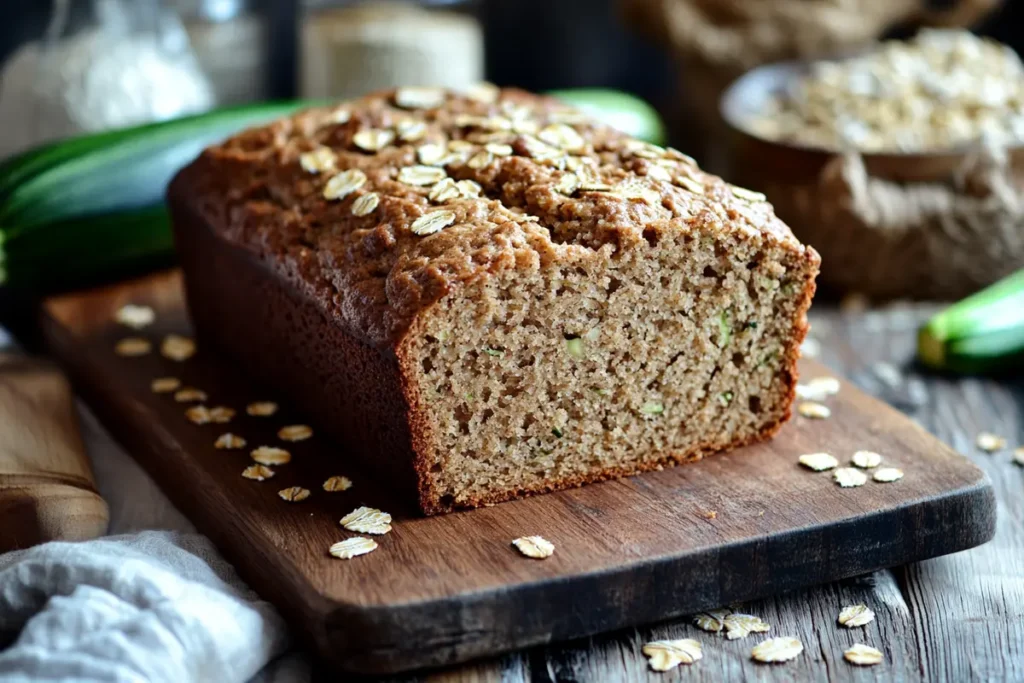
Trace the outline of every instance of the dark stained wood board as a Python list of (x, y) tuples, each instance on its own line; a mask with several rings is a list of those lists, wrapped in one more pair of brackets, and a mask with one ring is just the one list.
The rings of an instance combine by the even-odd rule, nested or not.
[[(126, 359), (112, 352), (117, 339), (135, 333), (113, 323), (114, 311), (127, 302), (154, 306), (158, 322), (141, 333), (157, 344), (167, 332), (189, 333), (178, 273), (168, 272), (111, 287), (49, 299), (43, 306), (43, 332), (49, 348), (66, 367), (95, 412), (258, 592), (276, 605), (324, 658), (343, 670), (380, 673), (451, 664), (473, 658), (654, 621), (953, 552), (986, 542), (995, 531), (995, 509), (991, 484), (979, 469), (896, 411), (847, 385), (829, 403), (834, 414), (827, 420), (793, 419), (775, 440), (665, 471), (433, 518), (414, 517), (388, 496), (387, 483), (362, 475), (348, 463), (343, 448), (318, 437), (288, 447), (296, 457), (271, 480), (260, 483), (241, 478), (249, 451), (215, 451), (213, 440), (225, 430), (244, 436), (252, 445), (282, 445), (274, 435), (280, 426), (304, 421), (285, 407), (271, 419), (245, 415), (246, 403), (275, 397), (250, 381), (250, 372), (203, 351), (181, 364), (154, 354)], [(841, 490), (827, 473), (811, 473), (796, 464), (798, 454), (826, 450), (843, 460), (860, 448), (879, 451), (908, 474), (899, 482)], [(336, 524), (339, 517), (362, 503), (390, 511), (395, 516), (394, 531), (380, 539), (379, 550), (348, 562), (329, 557), (327, 547), (350, 535)], [(229, 405), (239, 412), (229, 425), (193, 425), (184, 419), (184, 405), (149, 390), (152, 378), (172, 375), (209, 393), (208, 405)], [(542, 562), (523, 558), (509, 545), (513, 537), (541, 533), (556, 545), (556, 555)], [(348, 492), (324, 493), (320, 483), (332, 474), (348, 474), (357, 484)], [(278, 489), (302, 484), (314, 493), (305, 503), (288, 504), (277, 497)], [(802, 368), (806, 377), (828, 372), (810, 361)]]

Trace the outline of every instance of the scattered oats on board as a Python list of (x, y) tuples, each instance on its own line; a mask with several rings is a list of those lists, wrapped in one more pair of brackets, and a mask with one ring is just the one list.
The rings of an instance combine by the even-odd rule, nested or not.
[(270, 401), (260, 401), (251, 403), (246, 406), (246, 411), (248, 415), (261, 417), (272, 416), (278, 411), (278, 404)]
[(302, 441), (313, 437), (313, 429), (307, 425), (290, 425), (281, 428), (277, 433), (278, 437), (284, 441), (295, 442)]
[(852, 464), (863, 469), (871, 469), (876, 467), (882, 462), (882, 456), (876, 452), (868, 451), (856, 451), (853, 455), (851, 459)]
[(174, 399), (177, 402), (183, 403), (199, 401), (206, 401), (208, 397), (205, 391), (191, 387), (185, 387), (175, 392)]
[(276, 474), (273, 470), (266, 466), (261, 464), (255, 464), (247, 467), (243, 470), (242, 475), (245, 478), (258, 481), (263, 481), (271, 478)]
[(712, 610), (694, 615), (693, 620), (694, 625), (703, 630), (708, 632), (719, 633), (723, 630), (725, 618), (729, 615), (730, 611), (725, 609)]
[(151, 343), (147, 339), (136, 337), (128, 337), (117, 342), (114, 350), (117, 355), (125, 357), (135, 357), (145, 355), (151, 351), (152, 347)]
[(377, 548), (378, 544), (372, 539), (361, 537), (354, 537), (334, 544), (330, 547), (329, 551), (331, 555), (337, 558), (347, 560), (371, 552)]
[(181, 381), (174, 377), (163, 377), (152, 380), (151, 385), (151, 391), (155, 393), (169, 393), (178, 390), (181, 385)]
[(811, 380), (806, 384), (798, 384), (796, 388), (797, 399), (813, 401), (823, 401), (828, 397), (837, 394), (840, 390), (840, 383), (835, 377), (819, 377)]
[(216, 449), (225, 449), (230, 450), (244, 448), (246, 444), (246, 440), (240, 436), (230, 433), (224, 433), (217, 438), (214, 444)]
[(347, 476), (332, 476), (323, 483), (323, 487), (324, 491), (330, 492), (345, 491), (353, 487), (353, 482)]
[(904, 475), (903, 471), (897, 468), (887, 467), (878, 469), (874, 472), (873, 477), (874, 481), (883, 483), (894, 482), (902, 478)]
[(257, 462), (264, 465), (283, 465), (289, 463), (291, 459), (291, 455), (287, 450), (269, 446), (260, 446), (251, 452), (252, 459)]
[(281, 489), (278, 493), (280, 498), (288, 502), (300, 502), (306, 500), (310, 495), (310, 490), (296, 486)]
[(865, 605), (861, 604), (857, 605), (849, 606), (843, 608), (838, 617), (838, 623), (847, 628), (854, 628), (864, 626), (874, 620), (875, 614), (872, 610)]
[(1024, 446), (1014, 449), (1012, 458), (1014, 463), (1021, 466), (1024, 466)]
[(752, 649), (751, 656), (754, 660), (767, 663), (782, 662), (794, 659), (803, 651), (803, 645), (798, 639), (791, 637), (778, 637), (763, 641)]
[(647, 656), (652, 670), (662, 672), (671, 670), (682, 664), (692, 664), (702, 658), (702, 647), (698, 641), (691, 639), (653, 641), (645, 644), (642, 649), (643, 654)]
[(1007, 444), (1007, 440), (1003, 437), (987, 432), (982, 432), (977, 435), (976, 440), (976, 446), (981, 450), (985, 452), (991, 453), (999, 451), (1005, 448)]
[(210, 410), (204, 405), (197, 405), (187, 409), (185, 412), (185, 417), (190, 421), (198, 425), (204, 425), (211, 422)]
[(856, 665), (865, 666), (869, 666), (881, 663), (884, 659), (883, 653), (879, 650), (873, 647), (860, 643), (856, 643), (848, 649), (844, 651), (844, 658), (849, 662)]
[(362, 506), (343, 516), (339, 522), (345, 529), (356, 532), (380, 535), (388, 533), (392, 529), (391, 525), (392, 519), (391, 515), (374, 508)]
[(220, 424), (229, 423), (236, 413), (234, 409), (224, 406), (216, 406), (208, 410), (208, 414), (211, 422)]
[(155, 321), (155, 312), (151, 307), (142, 305), (127, 304), (118, 309), (115, 316), (115, 320), (120, 324), (137, 330), (145, 328)]
[(843, 467), (835, 470), (833, 474), (834, 479), (837, 485), (844, 488), (863, 486), (867, 481), (867, 474), (859, 469), (850, 467)]
[(823, 405), (812, 401), (806, 401), (799, 404), (798, 411), (801, 416), (812, 419), (825, 419), (830, 417), (831, 413), (830, 409)]
[(815, 471), (823, 471), (838, 467), (838, 461), (835, 457), (828, 453), (820, 452), (800, 455), (798, 459), (799, 463), (804, 466)]
[(768, 632), (771, 626), (756, 616), (746, 614), (732, 613), (725, 617), (723, 622), (726, 630), (726, 639), (733, 640), (744, 638), (754, 632)]
[(515, 539), (511, 542), (521, 554), (527, 557), (537, 559), (543, 559), (552, 556), (556, 547), (549, 541), (540, 536), (527, 536)]
[(196, 351), (196, 343), (191, 339), (180, 335), (170, 334), (163, 339), (161, 346), (161, 354), (165, 357), (175, 361), (182, 362), (192, 357)]

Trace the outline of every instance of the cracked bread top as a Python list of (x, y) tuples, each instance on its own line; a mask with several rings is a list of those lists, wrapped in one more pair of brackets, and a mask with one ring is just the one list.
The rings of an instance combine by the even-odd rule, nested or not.
[(406, 88), (379, 93), (328, 108), (313, 109), (237, 135), (207, 150), (178, 176), (169, 192), (172, 205), (186, 205), (223, 238), (254, 253), (296, 286), (313, 296), (356, 337), (380, 347), (395, 342), (418, 312), (460, 284), (507, 268), (536, 269), (558, 262), (617, 257), (621, 251), (649, 249), (665, 231), (727, 231), (740, 240), (769, 240), (798, 252), (805, 251), (761, 195), (738, 188), (702, 171), (683, 153), (634, 140), (550, 98), (484, 85), (462, 94), (430, 88)]

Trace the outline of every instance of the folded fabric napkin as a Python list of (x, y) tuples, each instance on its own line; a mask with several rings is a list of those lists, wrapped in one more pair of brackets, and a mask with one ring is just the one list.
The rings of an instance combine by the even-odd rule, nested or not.
[(274, 609), (247, 588), (204, 536), (170, 531), (146, 531), (137, 534), (109, 537), (83, 543), (54, 542), (0, 556), (0, 643), (14, 641), (0, 653), (0, 681), (53, 681), (58, 680), (182, 682), (193, 681), (246, 682), (287, 647), (287, 627)]

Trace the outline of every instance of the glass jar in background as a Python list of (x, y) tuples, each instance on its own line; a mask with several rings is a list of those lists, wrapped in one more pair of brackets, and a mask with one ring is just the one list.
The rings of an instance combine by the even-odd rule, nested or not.
[(455, 0), (425, 0), (420, 2), (384, 1), (352, 1), (306, 0), (300, 24), (299, 88), (302, 98), (351, 98), (379, 89), (398, 86), (427, 85), (461, 88), (483, 80), (484, 56), (483, 31), (474, 13), (474, 2)]
[(158, 0), (54, 0), (51, 18), (42, 39), (22, 45), (5, 63), (0, 77), (0, 158), (44, 142), (79, 134), (168, 119), (209, 109), (214, 103), (213, 92), (192, 53), (187, 35), (176, 15)]
[(269, 33), (265, 16), (256, 11), (254, 0), (174, 0), (174, 5), (182, 19), (196, 57), (212, 84), (218, 106), (264, 101), (268, 96)]

